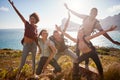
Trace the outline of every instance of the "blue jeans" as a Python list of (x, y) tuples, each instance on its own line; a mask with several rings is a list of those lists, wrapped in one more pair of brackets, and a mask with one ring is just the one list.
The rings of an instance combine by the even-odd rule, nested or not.
[[(38, 75), (42, 73), (43, 66), (44, 66), (48, 58), (49, 57), (41, 57), (37, 68), (36, 73)], [(50, 62), (50, 64), (56, 69), (53, 71), (54, 73), (61, 72), (61, 68), (58, 64), (56, 60), (53, 58)]]
[(23, 67), (25, 63), (27, 57), (30, 51), (32, 54), (32, 68), (34, 72), (35, 70), (35, 59), (37, 48), (37, 46), (35, 42), (31, 43), (24, 43), (23, 46), (23, 51), (21, 61), (19, 68), (21, 70)]

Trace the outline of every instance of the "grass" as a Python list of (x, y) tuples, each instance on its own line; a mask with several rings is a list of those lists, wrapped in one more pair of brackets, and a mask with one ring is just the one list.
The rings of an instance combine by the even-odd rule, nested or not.
[[(99, 55), (101, 62), (102, 63), (105, 77), (105, 80), (120, 80), (120, 49), (111, 48), (107, 48), (103, 47), (101, 48), (97, 48), (97, 51)], [(18, 67), (20, 63), (21, 57), (21, 55), (22, 51), (18, 50), (7, 49), (3, 49), (1, 50), (0, 51), (0, 80), (14, 80), (15, 77), (18, 70)], [(71, 57), (66, 56), (62, 56), (58, 61), (58, 62), (60, 65), (62, 69), (62, 74), (60, 75), (55, 78), (53, 76), (49, 71), (47, 73), (47, 71), (45, 72), (49, 75), (49, 79), (52, 80), (61, 80), (63, 78), (65, 80), (72, 80), (72, 71), (71, 71), (73, 66), (72, 61), (70, 58)], [(32, 76), (31, 58), (31, 54), (29, 54), (28, 58), (27, 56), (27, 60), (26, 64), (22, 70), (21, 76), (20, 80), (31, 80)], [(96, 67), (92, 60), (90, 58), (90, 61), (89, 65), (95, 68), (96, 68)], [(40, 80), (46, 80), (42, 78), (48, 78), (48, 76), (43, 76), (45, 77), (41, 77)], [(37, 61), (39, 61), (39, 56), (41, 55), (37, 55), (36, 58)], [(81, 80), (85, 80), (84, 76), (83, 78), (82, 76)], [(48, 68), (52, 68), (49, 64)], [(84, 63), (85, 62), (81, 63), (84, 64)], [(73, 49), (75, 48), (70, 48)], [(34, 80), (33, 78), (32, 80)]]

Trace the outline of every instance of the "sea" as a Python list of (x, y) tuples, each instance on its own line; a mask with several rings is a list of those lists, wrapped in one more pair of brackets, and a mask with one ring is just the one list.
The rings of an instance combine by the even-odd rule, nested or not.
[[(22, 50), (23, 46), (22, 47), (21, 41), (23, 37), (24, 33), (24, 29), (0, 29), (0, 49), (8, 48), (9, 49)], [(100, 47), (111, 47), (120, 49), (120, 45), (116, 45), (111, 42), (103, 36), (98, 36), (100, 37), (97, 37), (91, 40), (91, 41), (93, 44), (94, 45)], [(112, 38), (113, 39), (116, 41), (120, 42), (120, 32), (118, 31), (112, 31), (108, 33)], [(77, 34), (77, 31), (70, 31), (66, 32), (69, 33), (72, 37), (76, 38)], [(72, 46), (76, 44), (76, 43), (73, 42), (66, 38), (66, 44)], [(49, 31), (49, 36), (53, 34), (51, 33), (54, 31)]]

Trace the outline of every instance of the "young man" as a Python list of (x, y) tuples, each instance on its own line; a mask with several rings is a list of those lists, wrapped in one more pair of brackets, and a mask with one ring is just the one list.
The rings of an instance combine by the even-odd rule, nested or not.
[[(19, 74), (20, 74), (21, 70), (23, 67), (25, 63), (26, 59), (26, 58), (28, 55), (30, 51), (32, 54), (32, 63), (33, 75), (35, 71), (35, 59), (37, 48), (36, 44), (37, 46), (38, 44), (38, 37), (37, 39), (38, 36), (36, 23), (40, 22), (39, 21), (39, 18), (37, 14), (36, 13), (32, 13), (29, 18), (29, 22), (26, 20), (25, 19), (17, 9), (14, 4), (11, 0), (8, 0), (10, 4), (11, 4), (13, 8), (21, 19), (25, 26), (25, 28), (24, 37), (22, 41), (23, 45), (23, 52), (20, 65), (19, 68), (19, 69), (18, 73), (17, 78)], [(40, 48), (39, 45), (38, 47)]]
[[(84, 28), (84, 34), (87, 36), (91, 35), (91, 34), (94, 30), (95, 29), (100, 30), (98, 31), (103, 31), (103, 30), (99, 22), (96, 18), (96, 17), (98, 13), (98, 12), (97, 8), (92, 8), (89, 15), (80, 14), (70, 9), (67, 5), (66, 3), (65, 5), (66, 9), (71, 12), (71, 13), (79, 18), (83, 19), (83, 22), (81, 26), (82, 27)], [(115, 41), (106, 33), (102, 35), (104, 36), (108, 39), (113, 43), (117, 45), (120, 45), (120, 42)]]
[[(63, 55), (65, 55), (70, 56), (73, 60), (74, 62), (77, 58), (77, 55), (71, 50), (67, 47), (65, 43), (63, 34), (61, 34), (57, 31), (54, 31), (52, 36), (49, 37), (50, 40), (53, 41), (54, 44), (57, 49), (57, 54), (56, 52), (55, 59), (57, 60)], [(68, 18), (65, 24), (63, 31), (65, 32), (68, 26), (70, 18), (70, 14), (68, 12)], [(56, 24), (56, 26), (57, 26), (57, 25)]]
[(78, 58), (76, 63), (74, 63), (74, 64), (73, 68), (74, 66), (73, 70), (74, 74), (73, 72), (74, 76), (73, 74), (73, 80), (77, 80), (76, 77), (80, 75), (76, 74), (78, 73), (79, 62), (80, 64), (81, 62), (86, 60), (87, 59), (91, 58), (95, 63), (98, 69), (98, 71), (100, 75), (100, 80), (103, 80), (103, 71), (102, 66), (99, 59), (98, 55), (97, 55), (95, 50), (93, 46), (91, 46), (91, 44), (90, 40), (107, 32), (110, 31), (114, 30), (116, 27), (117, 26), (113, 26), (107, 30), (102, 31), (95, 34), (91, 36), (85, 36), (84, 32), (84, 28), (83, 28), (78, 31), (78, 35), (76, 40), (75, 38), (72, 37), (68, 34), (62, 31), (61, 30), (59, 27), (56, 27), (58, 31), (62, 32), (65, 36), (76, 43), (77, 43), (77, 39), (79, 42), (78, 44), (78, 48), (81, 52), (83, 54), (79, 57)]
[[(80, 26), (84, 28), (84, 34), (85, 36), (89, 36), (92, 35), (92, 34), (96, 28), (98, 31), (103, 31), (103, 30), (99, 22), (96, 18), (96, 17), (98, 13), (98, 12), (97, 8), (92, 8), (89, 15), (80, 14), (70, 9), (67, 5), (66, 3), (65, 5), (66, 9), (72, 13), (74, 15), (82, 19), (83, 19), (83, 24)], [(106, 33), (104, 33), (103, 36), (104, 36), (108, 39), (113, 43), (117, 45), (120, 45), (120, 43), (116, 41), (115, 41)], [(92, 44), (91, 42), (91, 46), (95, 47), (92, 45)], [(77, 42), (77, 44), (78, 44), (78, 43)], [(95, 48), (94, 47), (94, 49), (95, 49)]]
[(36, 79), (38, 76), (39, 75), (43, 72), (44, 72), (45, 69), (49, 63), (56, 69), (53, 71), (55, 74), (59, 72), (61, 72), (61, 68), (58, 64), (56, 60), (54, 59), (54, 55), (55, 55), (57, 51), (54, 45), (51, 41), (47, 39), (48, 35), (48, 34), (47, 30), (43, 30), (45, 29), (41, 30), (40, 34), (41, 38), (39, 36), (38, 41), (38, 42), (40, 46), (41, 50), (40, 60), (36, 71)]

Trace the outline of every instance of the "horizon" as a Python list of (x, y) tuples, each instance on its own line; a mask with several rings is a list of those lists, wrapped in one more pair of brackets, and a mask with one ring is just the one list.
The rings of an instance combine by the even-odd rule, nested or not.
[[(67, 12), (68, 12), (64, 6), (64, 3), (67, 3), (69, 8), (70, 8), (75, 11), (82, 14), (89, 14), (91, 8), (96, 7), (98, 10), (98, 14), (97, 19), (103, 19), (109, 16), (113, 16), (119, 14), (120, 12), (120, 1), (118, 0), (110, 0), (112, 1), (106, 0), (74, 0), (54, 0), (50, 1), (48, 0), (44, 1), (40, 0), (32, 1), (33, 0), (26, 1), (28, 0), (21, 0), (19, 1), (15, 0), (11, 0), (15, 3), (14, 4), (19, 11), (24, 17), (28, 22), (29, 16), (30, 14), (34, 12), (36, 12), (40, 17), (40, 22), (37, 24), (39, 28), (41, 28), (54, 29), (54, 25), (56, 24), (61, 25), (62, 21), (63, 18), (67, 18)], [(8, 0), (1, 0), (0, 3), (0, 18), (1, 16), (0, 23), (0, 29), (23, 29), (24, 27), (24, 25), (21, 20), (16, 13), (12, 7), (8, 2)], [(71, 21), (72, 21), (76, 23), (81, 24), (82, 22), (82, 20), (71, 14)]]

